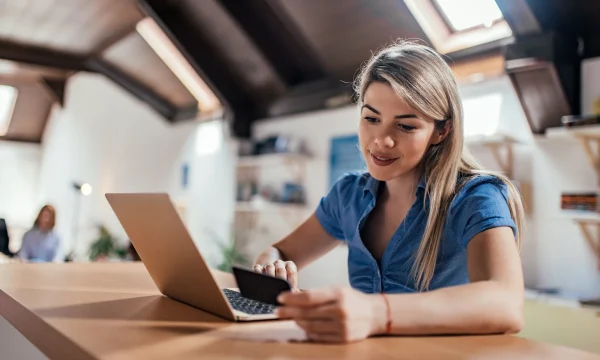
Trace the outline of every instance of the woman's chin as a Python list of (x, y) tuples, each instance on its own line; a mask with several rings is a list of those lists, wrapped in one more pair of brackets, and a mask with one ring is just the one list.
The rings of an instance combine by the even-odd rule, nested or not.
[(388, 181), (398, 176), (395, 174), (391, 171), (375, 168), (373, 168), (369, 166), (368, 169), (370, 176), (379, 181)]

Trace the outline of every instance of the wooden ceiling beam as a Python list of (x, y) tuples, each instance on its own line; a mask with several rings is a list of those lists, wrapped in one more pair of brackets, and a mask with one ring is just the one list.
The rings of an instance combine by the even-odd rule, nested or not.
[(278, 8), (275, 3), (262, 0), (247, 1), (231, 0), (217, 0), (222, 6), (236, 21), (270, 63), (283, 81), (289, 86), (291, 86), (324, 78), (326, 74), (317, 57), (292, 20), (283, 9)]
[(233, 129), (236, 136), (243, 137), (250, 137), (250, 125), (253, 120), (263, 116), (260, 104), (254, 104), (250, 95), (244, 88), (241, 80), (234, 75), (227, 66), (227, 62), (205, 33), (201, 30), (181, 5), (181, 3), (158, 0), (140, 0), (141, 9), (156, 22), (182, 54), (186, 60), (215, 94), (226, 110), (226, 115), (233, 124)]
[[(195, 117), (196, 113), (190, 109), (180, 109), (145, 85), (115, 66), (95, 56), (86, 57), (78, 55), (63, 53), (43, 48), (19, 45), (12, 43), (0, 42), (0, 59), (4, 59), (17, 62), (76, 72), (81, 71), (99, 73), (105, 76), (129, 92), (137, 98), (145, 102), (162, 116), (171, 122), (189, 119)], [(64, 104), (65, 88), (64, 81), (60, 79), (37, 78), (59, 104)]]
[[(148, 87), (110, 63), (101, 59), (95, 58), (88, 61), (88, 65), (90, 69), (105, 76), (126, 90), (137, 98), (146, 103), (162, 116), (171, 122), (178, 120), (179, 110), (177, 107)], [(188, 119), (196, 115), (194, 114), (188, 114)]]
[(80, 55), (59, 52), (39, 47), (33, 46), (17, 44), (10, 42), (0, 41), (0, 59), (8, 60), (23, 63), (73, 71), (89, 71), (86, 64), (87, 58)]
[(62, 108), (65, 103), (65, 92), (67, 79), (59, 79), (43, 78), (41, 81), (41, 85), (43, 86), (45, 91), (47, 91), (50, 97), (53, 102), (58, 102)]

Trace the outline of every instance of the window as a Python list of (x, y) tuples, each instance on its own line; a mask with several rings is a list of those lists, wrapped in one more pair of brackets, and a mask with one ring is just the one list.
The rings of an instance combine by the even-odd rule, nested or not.
[(219, 151), (222, 147), (224, 142), (223, 129), (223, 122), (218, 120), (215, 120), (203, 123), (198, 126), (196, 136), (196, 154), (199, 156), (204, 156), (213, 154)]
[(446, 54), (497, 41), (509, 42), (514, 40), (512, 31), (494, 0), (403, 0), (437, 51)]
[(494, 93), (492, 94), (479, 96), (463, 100), (464, 122), (464, 137), (477, 136), (490, 136), (495, 134), (499, 126), (500, 118), (500, 114), (503, 98), (501, 93)]
[(9, 127), (17, 95), (17, 91), (13, 86), (0, 85), (0, 136), (4, 136), (7, 132)]
[(454, 31), (462, 31), (483, 26), (484, 27), (490, 27), (498, 21), (503, 19), (503, 15), (494, 0), (434, 0), (437, 6), (447, 22), (450, 28)]

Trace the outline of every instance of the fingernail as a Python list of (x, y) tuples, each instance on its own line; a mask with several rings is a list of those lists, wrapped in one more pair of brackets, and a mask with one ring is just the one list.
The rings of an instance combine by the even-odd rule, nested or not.
[(282, 294), (278, 296), (277, 299), (278, 302), (283, 303), (285, 299), (285, 295)]

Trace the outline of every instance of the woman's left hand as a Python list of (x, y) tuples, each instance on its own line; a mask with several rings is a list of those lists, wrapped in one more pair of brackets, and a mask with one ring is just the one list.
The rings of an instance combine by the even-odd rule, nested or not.
[(291, 319), (306, 332), (307, 337), (311, 340), (322, 342), (350, 342), (362, 340), (381, 331), (382, 325), (386, 320), (385, 303), (381, 297), (365, 294), (351, 288), (328, 288), (299, 292), (289, 292), (282, 294), (278, 300), (283, 305), (278, 308), (276, 313), (280, 318)]

